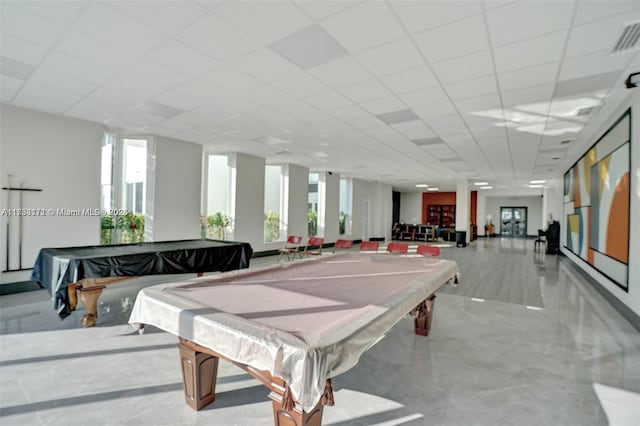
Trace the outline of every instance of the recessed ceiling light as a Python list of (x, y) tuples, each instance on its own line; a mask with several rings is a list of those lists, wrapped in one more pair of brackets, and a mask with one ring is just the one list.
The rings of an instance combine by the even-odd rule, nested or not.
[(427, 191), (439, 191), (439, 188), (435, 188), (431, 187), (433, 188), (428, 188)]
[(419, 117), (410, 109), (405, 109), (386, 113), (382, 114), (376, 115), (377, 118), (384, 122), (388, 124), (392, 124), (404, 122), (411, 121), (419, 120)]
[(530, 188), (543, 188), (544, 186), (545, 185), (537, 184), (531, 184), (527, 186)]
[(349, 52), (344, 49), (336, 40), (321, 27), (317, 25), (312, 25), (271, 44), (269, 47), (286, 59), (305, 70), (329, 63), (344, 57), (349, 56)]
[(493, 187), (491, 186), (481, 186), (480, 189), (493, 189)]
[(532, 180), (531, 179), (530, 184), (542, 184), (546, 183), (546, 180)]
[(429, 185), (427, 184), (417, 184), (414, 186), (419, 187), (427, 188)]
[(488, 185), (488, 182), (475, 182), (474, 185), (479, 186), (484, 186)]

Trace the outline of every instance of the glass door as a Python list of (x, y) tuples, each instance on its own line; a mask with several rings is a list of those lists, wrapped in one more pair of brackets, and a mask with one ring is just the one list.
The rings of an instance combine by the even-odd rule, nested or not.
[(527, 228), (527, 207), (501, 207), (501, 212), (500, 235), (504, 237), (525, 237)]

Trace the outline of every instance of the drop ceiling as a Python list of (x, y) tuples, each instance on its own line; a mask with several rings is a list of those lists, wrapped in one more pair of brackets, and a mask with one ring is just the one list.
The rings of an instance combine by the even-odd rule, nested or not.
[(525, 188), (530, 180), (556, 178), (593, 142), (598, 130), (630, 92), (623, 86), (628, 73), (640, 71), (638, 44), (612, 54), (626, 26), (640, 22), (640, 1), (256, 1), (66, 1), (0, 1), (0, 87), (1, 103), (94, 121), (123, 133), (161, 135), (202, 144), (210, 152), (243, 152), (264, 157), (270, 162), (286, 162), (358, 178), (388, 183), (398, 190), (416, 190), (415, 184), (425, 184), (453, 191), (457, 178), (487, 181), (495, 188)]

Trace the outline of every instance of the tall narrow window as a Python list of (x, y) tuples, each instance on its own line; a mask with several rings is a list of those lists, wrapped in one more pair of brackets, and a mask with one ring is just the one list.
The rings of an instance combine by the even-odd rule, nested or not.
[(264, 242), (269, 243), (283, 241), (287, 233), (285, 216), (286, 212), (285, 204), (286, 194), (285, 181), (283, 172), (284, 168), (279, 165), (267, 165), (265, 168), (265, 192), (264, 207), (265, 211), (264, 216)]
[(314, 236), (318, 235), (318, 220), (319, 194), (318, 190), (319, 182), (319, 173), (309, 173), (308, 200), (308, 236)]
[(144, 139), (123, 139), (123, 147), (124, 175), (122, 196), (123, 206), (126, 210), (135, 214), (145, 214), (146, 180), (147, 141)]
[(202, 218), (202, 234), (208, 238), (221, 240), (233, 238), (233, 218), (232, 203), (233, 191), (232, 189), (233, 181), (232, 177), (233, 169), (230, 164), (229, 155), (209, 154), (206, 159), (206, 181), (204, 186), (206, 195), (205, 200), (206, 204), (205, 213)]
[(339, 197), (339, 232), (341, 235), (346, 234), (352, 234), (352, 202), (353, 196), (352, 183), (352, 179), (348, 178), (340, 178)]
[(107, 211), (113, 209), (113, 193), (114, 183), (113, 179), (114, 171), (114, 161), (116, 140), (115, 136), (105, 132), (103, 136), (101, 155), (101, 206), (102, 211)]

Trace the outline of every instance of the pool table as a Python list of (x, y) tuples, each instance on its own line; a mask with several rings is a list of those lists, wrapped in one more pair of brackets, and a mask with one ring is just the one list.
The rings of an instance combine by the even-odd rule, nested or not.
[(378, 341), (393, 325), (410, 312), (414, 314), (415, 334), (429, 335), (435, 292), (446, 283), (457, 282), (458, 266), (453, 260), (385, 254), (345, 253), (256, 269), (232, 272), (215, 277), (153, 286), (142, 289), (137, 296), (129, 322), (136, 326), (152, 325), (179, 337), (179, 349), (186, 401), (193, 409), (199, 409), (214, 401), (218, 361), (222, 358), (242, 368), (271, 390), (275, 425), (321, 425), (323, 405), (333, 405), (331, 380), (356, 365), (361, 355)]
[(212, 240), (205, 239), (94, 246), (84, 246), (61, 248), (45, 248), (40, 250), (34, 266), (31, 279), (48, 289), (52, 297), (54, 306), (62, 320), (76, 308), (78, 297), (84, 306), (86, 312), (82, 319), (83, 327), (90, 327), (96, 324), (98, 298), (106, 285), (139, 276), (162, 274), (195, 273), (201, 275), (206, 272), (229, 271), (248, 267), (252, 253), (252, 247), (247, 243)]

